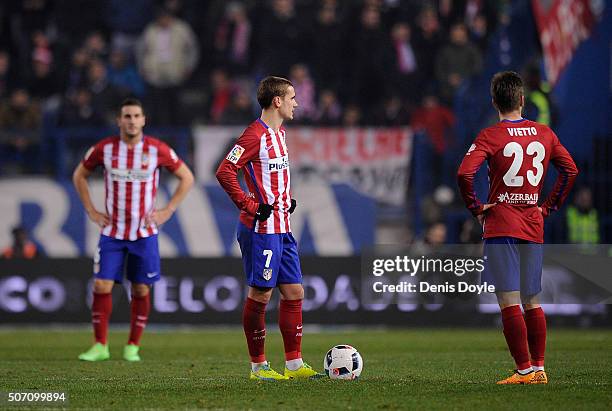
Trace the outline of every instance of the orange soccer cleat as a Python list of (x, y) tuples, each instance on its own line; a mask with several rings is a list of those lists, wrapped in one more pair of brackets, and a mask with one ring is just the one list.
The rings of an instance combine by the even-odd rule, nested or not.
[(547, 384), (548, 382), (547, 374), (542, 370), (538, 371), (536, 371), (534, 376), (532, 380), (528, 383), (533, 384)]
[(530, 384), (536, 374), (533, 371), (527, 374), (523, 375), (519, 374), (516, 370), (513, 375), (505, 379), (501, 380), (496, 383), (499, 385), (507, 385), (526, 384)]

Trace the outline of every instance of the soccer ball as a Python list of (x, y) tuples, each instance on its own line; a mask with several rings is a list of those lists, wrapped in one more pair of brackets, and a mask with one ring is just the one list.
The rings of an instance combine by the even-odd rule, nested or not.
[(363, 364), (362, 358), (358, 351), (353, 347), (349, 345), (336, 345), (327, 352), (324, 359), (324, 369), (326, 374), (332, 379), (338, 379), (353, 380), (358, 378), (362, 372)]

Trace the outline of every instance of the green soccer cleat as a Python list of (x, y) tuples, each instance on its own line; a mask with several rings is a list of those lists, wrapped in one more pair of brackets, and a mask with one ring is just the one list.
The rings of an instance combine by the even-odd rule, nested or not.
[(269, 364), (261, 366), (257, 371), (251, 371), (250, 376), (250, 380), (274, 381), (279, 380), (288, 380), (289, 378), (271, 369)]
[(133, 344), (129, 344), (124, 347), (123, 354), (124, 361), (125, 360), (131, 362), (136, 362), (141, 361), (141, 359), (138, 353), (139, 349), (139, 346)]
[(304, 363), (303, 366), (296, 370), (292, 371), (285, 367), (284, 375), (290, 379), (317, 379), (327, 376), (324, 374), (316, 372), (313, 368), (306, 363)]
[(108, 345), (106, 345), (99, 343), (95, 343), (90, 349), (83, 353), (78, 356), (78, 359), (84, 361), (92, 361), (90, 362), (109, 360), (110, 356)]

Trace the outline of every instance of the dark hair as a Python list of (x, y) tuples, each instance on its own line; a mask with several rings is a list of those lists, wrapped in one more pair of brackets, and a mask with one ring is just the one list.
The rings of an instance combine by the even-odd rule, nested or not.
[(121, 117), (122, 108), (126, 106), (136, 106), (140, 107), (144, 115), (144, 109), (142, 104), (141, 101), (135, 98), (129, 97), (131, 98), (127, 98), (122, 101), (118, 108), (117, 115)]
[(261, 81), (258, 87), (257, 94), (257, 99), (259, 104), (262, 109), (268, 108), (272, 103), (273, 98), (277, 96), (284, 97), (287, 91), (288, 86), (293, 86), (293, 84), (287, 79), (280, 77), (272, 76), (268, 76)]
[(519, 109), (521, 104), (521, 98), (524, 94), (523, 87), (523, 81), (519, 74), (513, 71), (503, 71), (495, 74), (492, 79), (490, 92), (495, 106), (498, 111), (503, 114)]

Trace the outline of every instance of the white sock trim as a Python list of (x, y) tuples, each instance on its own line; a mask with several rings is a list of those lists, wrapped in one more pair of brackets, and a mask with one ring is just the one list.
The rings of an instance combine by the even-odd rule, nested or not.
[(299, 359), (295, 359), (286, 361), (286, 368), (291, 371), (294, 371), (302, 367), (304, 363), (303, 362), (302, 358), (297, 358)]
[(261, 367), (268, 364), (267, 361), (266, 361), (259, 363), (255, 363), (251, 362), (251, 368), (253, 372), (257, 372)]
[(536, 371), (544, 371), (544, 366), (532, 366), (533, 370)]
[(519, 374), (524, 375), (529, 374), (527, 373), (533, 372), (533, 367), (530, 366), (530, 367), (521, 370), (517, 370)]

